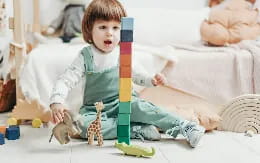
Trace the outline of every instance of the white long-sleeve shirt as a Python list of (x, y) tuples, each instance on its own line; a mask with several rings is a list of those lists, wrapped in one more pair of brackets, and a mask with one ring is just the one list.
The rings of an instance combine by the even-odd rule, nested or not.
[[(50, 104), (56, 103), (60, 103), (64, 104), (64, 102), (67, 96), (71, 89), (75, 87), (80, 81), (84, 79), (86, 71), (85, 70), (84, 61), (84, 57), (80, 52), (79, 54), (72, 63), (59, 78), (55, 84), (55, 85), (51, 93), (50, 100)], [(91, 46), (91, 50), (93, 54), (94, 67), (94, 71), (96, 72), (104, 70), (117, 65), (119, 60), (119, 48), (117, 47), (111, 52), (107, 54), (102, 53), (102, 52), (97, 49), (92, 45)], [(153, 86), (152, 81), (152, 77), (139, 73), (132, 66), (132, 78), (134, 83), (138, 85), (149, 87)]]

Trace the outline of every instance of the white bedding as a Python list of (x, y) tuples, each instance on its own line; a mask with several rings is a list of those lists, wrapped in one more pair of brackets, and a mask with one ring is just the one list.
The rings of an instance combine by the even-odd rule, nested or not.
[[(201, 97), (211, 103), (223, 105), (233, 98), (242, 94), (255, 93), (260, 93), (260, 87), (259, 75), (260, 71), (260, 58), (258, 57), (260, 50), (258, 43), (253, 41), (245, 41), (238, 44), (227, 47), (208, 47), (200, 45), (173, 45), (176, 49), (169, 47), (158, 47), (158, 48), (134, 44), (134, 55), (133, 60), (134, 66), (142, 72), (154, 74), (163, 70), (168, 80), (168, 85), (173, 88)], [(72, 61), (76, 56), (84, 44), (79, 45), (59, 44), (41, 44), (30, 53), (27, 61), (21, 74), (21, 78), (20, 82), (22, 90), (28, 99), (36, 99), (47, 108), (49, 104), (49, 96), (54, 83), (58, 77)], [(68, 105), (72, 108), (80, 108), (82, 97), (82, 86), (80, 85), (72, 91), (68, 99)], [(135, 86), (136, 90), (140, 91), (144, 88)], [(167, 64), (170, 61), (176, 64)], [(77, 99), (71, 97), (78, 97)]]
[[(73, 60), (77, 56), (79, 52), (86, 44), (41, 44), (32, 51), (29, 55), (20, 75), (20, 85), (24, 95), (28, 99), (30, 100), (37, 99), (47, 110), (49, 105), (49, 99), (52, 88), (54, 84), (58, 77)], [(133, 65), (138, 69), (144, 73), (149, 73), (153, 74), (161, 71), (169, 61), (173, 63), (177, 60), (172, 54), (174, 53), (172, 48), (168, 47), (162, 47), (156, 48), (139, 45), (134, 45)], [(72, 90), (72, 91), (68, 97), (67, 103), (68, 107), (74, 109), (78, 109), (82, 103), (83, 91), (82, 83)], [(142, 87), (135, 87), (138, 91), (142, 90)]]
[(210, 102), (223, 105), (233, 98), (242, 94), (260, 93), (260, 83), (259, 79), (260, 71), (260, 47), (258, 41), (243, 41), (238, 44), (230, 45), (226, 47), (207, 47), (201, 44), (187, 45), (180, 45), (175, 44), (173, 45), (176, 49), (176, 55), (178, 58), (178, 62), (174, 68), (167, 68), (165, 72), (169, 81), (170, 86), (203, 98)]

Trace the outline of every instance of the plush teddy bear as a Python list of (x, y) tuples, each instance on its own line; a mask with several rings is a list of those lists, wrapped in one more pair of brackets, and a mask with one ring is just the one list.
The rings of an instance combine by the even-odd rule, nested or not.
[(200, 28), (201, 36), (202, 40), (206, 42), (211, 45), (221, 46), (230, 44), (237, 43), (243, 40), (255, 40), (260, 34), (260, 23), (258, 22), (259, 12), (257, 9), (252, 9), (252, 4), (245, 0), (230, 0), (223, 2), (223, 4), (211, 10), (208, 20), (203, 21)]
[[(59, 36), (62, 40), (64, 42), (69, 42), (79, 34), (81, 33), (81, 23), (84, 13), (86, 5), (87, 4), (89, 0), (62, 0), (67, 3), (67, 4), (56, 19), (54, 19), (48, 27), (43, 33), (47, 35), (53, 35), (55, 32), (60, 30)], [(50, 38), (49, 40), (43, 36), (37, 33), (34, 35), (36, 38), (40, 43), (46, 43), (51, 42)]]

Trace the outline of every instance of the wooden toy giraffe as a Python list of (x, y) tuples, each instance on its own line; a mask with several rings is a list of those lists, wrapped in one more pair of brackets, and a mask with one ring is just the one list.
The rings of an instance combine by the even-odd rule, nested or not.
[(95, 105), (97, 112), (97, 116), (96, 120), (93, 121), (89, 126), (87, 130), (88, 142), (88, 144), (93, 144), (94, 138), (95, 134), (96, 135), (98, 143), (98, 146), (102, 146), (103, 144), (103, 137), (101, 131), (101, 111), (104, 107), (103, 102), (96, 102)]

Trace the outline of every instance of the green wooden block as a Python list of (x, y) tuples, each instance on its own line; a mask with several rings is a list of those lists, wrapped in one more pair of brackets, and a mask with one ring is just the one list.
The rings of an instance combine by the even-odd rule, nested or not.
[(118, 125), (130, 125), (130, 114), (118, 114)]
[(118, 125), (117, 128), (117, 136), (120, 137), (130, 137), (130, 126), (128, 125)]
[(130, 137), (118, 137), (118, 143), (120, 143), (124, 142), (129, 145), (130, 145)]
[(131, 102), (120, 102), (119, 105), (119, 114), (122, 113), (130, 114), (131, 112)]

